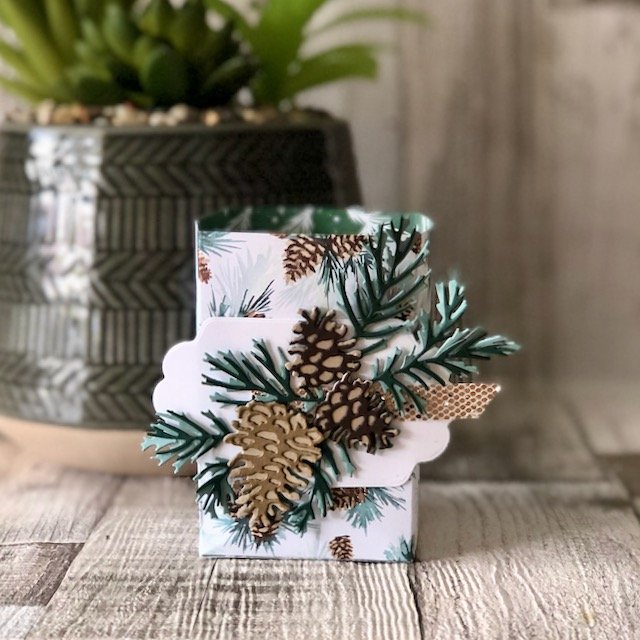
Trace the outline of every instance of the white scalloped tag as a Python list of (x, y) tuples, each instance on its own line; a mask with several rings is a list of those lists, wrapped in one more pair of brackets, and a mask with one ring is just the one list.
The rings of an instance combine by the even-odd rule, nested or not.
[[(250, 352), (256, 339), (263, 339), (273, 353), (279, 348), (287, 352), (295, 320), (237, 318), (211, 318), (202, 325), (195, 340), (177, 345), (168, 352), (163, 363), (164, 378), (155, 389), (153, 401), (157, 413), (172, 411), (182, 413), (206, 426), (202, 413), (210, 411), (230, 424), (237, 418), (237, 407), (214, 401), (212, 397), (216, 389), (203, 383), (203, 376), (213, 374), (205, 359), (207, 354), (215, 356), (221, 352)], [(408, 480), (417, 464), (433, 460), (444, 452), (449, 442), (449, 420), (396, 420), (400, 433), (394, 440), (393, 447), (370, 454), (363, 450), (350, 450), (351, 459), (357, 471), (353, 477), (343, 473), (335, 486), (342, 487), (393, 487), (402, 485)], [(403, 336), (392, 341), (385, 351), (364, 357), (360, 373), (365, 377), (370, 377), (375, 361), (391, 353), (396, 347), (413, 345), (412, 336)], [(240, 451), (236, 446), (223, 444), (204, 457), (203, 461), (219, 457), (231, 459)]]

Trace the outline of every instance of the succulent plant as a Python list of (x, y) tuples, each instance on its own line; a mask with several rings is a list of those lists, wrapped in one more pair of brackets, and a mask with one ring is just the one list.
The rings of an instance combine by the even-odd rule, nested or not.
[(254, 104), (280, 106), (293, 102), (298, 93), (319, 85), (353, 77), (375, 78), (377, 70), (378, 45), (370, 43), (345, 44), (312, 54), (306, 52), (317, 35), (348, 23), (379, 18), (424, 21), (422, 14), (407, 10), (380, 7), (347, 11), (315, 27), (317, 14), (331, 0), (245, 0), (244, 6), (224, 0), (186, 0), (178, 7), (164, 0), (0, 0), (0, 20), (8, 30), (7, 37), (0, 39), (0, 57), (14, 72), (0, 76), (0, 86), (33, 102), (50, 99), (60, 103), (74, 102), (96, 106), (130, 102), (142, 108), (167, 107), (180, 103), (202, 108), (229, 104), (242, 88), (250, 88)]
[(217, 30), (208, 26), (206, 6), (202, 0), (188, 0), (178, 9), (167, 0), (151, 0), (142, 8), (132, 0), (1, 0), (0, 18), (12, 30), (18, 45), (0, 42), (0, 55), (15, 71), (15, 78), (2, 78), (0, 82), (8, 89), (32, 101), (49, 98), (61, 102), (78, 102), (90, 105), (106, 105), (129, 101), (141, 107), (160, 107), (183, 103), (198, 107), (216, 106), (229, 103), (238, 91), (247, 84), (256, 70), (250, 57), (241, 51), (230, 20)]
[(378, 59), (381, 47), (379, 43), (362, 42), (334, 46), (318, 52), (312, 52), (317, 36), (327, 34), (339, 27), (374, 20), (399, 20), (425, 24), (427, 19), (422, 12), (399, 7), (371, 6), (347, 9), (337, 15), (323, 11), (327, 5), (334, 4), (331, 0), (243, 0), (244, 12), (228, 0), (206, 0), (208, 6), (235, 23), (242, 39), (248, 46), (257, 62), (257, 73), (251, 84), (255, 104), (281, 105), (287, 102), (293, 102), (297, 94), (324, 84), (357, 77), (372, 79), (378, 74)]

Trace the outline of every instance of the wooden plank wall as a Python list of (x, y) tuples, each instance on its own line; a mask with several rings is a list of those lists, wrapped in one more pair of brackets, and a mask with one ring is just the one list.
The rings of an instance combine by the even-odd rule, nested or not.
[(522, 355), (486, 368), (485, 372), (524, 377), (627, 377), (640, 375), (640, 292), (636, 274), (640, 272), (640, 3), (632, 1), (588, 0), (395, 0), (400, 5), (427, 9), (432, 25), (426, 32), (410, 26), (376, 25), (356, 31), (361, 40), (381, 38), (394, 45), (395, 53), (385, 56), (380, 83), (348, 83), (308, 95), (305, 101), (327, 107), (352, 120), (367, 203), (370, 207), (429, 211), (439, 226), (434, 239), (434, 262), (438, 275), (458, 271), (469, 286), (473, 314), (490, 328), (507, 332), (527, 346)]
[(439, 274), (456, 267), (470, 287), (470, 296), (476, 316), (491, 327), (511, 333), (527, 346), (525, 353), (507, 363), (500, 362), (493, 370), (518, 375), (625, 377), (640, 375), (640, 291), (635, 276), (640, 270), (640, 6), (638, 2), (542, 0), (398, 0), (400, 5), (426, 8), (433, 23), (427, 32), (410, 27), (397, 28), (398, 56), (386, 62), (379, 85), (356, 84), (325, 94), (325, 103), (353, 120), (366, 196), (370, 207), (426, 209), (439, 224), (434, 239), (434, 263)]

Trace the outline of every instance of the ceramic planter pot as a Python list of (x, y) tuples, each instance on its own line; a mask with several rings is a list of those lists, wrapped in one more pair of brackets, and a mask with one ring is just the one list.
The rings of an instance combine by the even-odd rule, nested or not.
[(340, 121), (323, 118), (303, 124), (188, 126), (173, 129), (74, 127), (4, 127), (0, 133), (0, 413), (0, 431), (37, 456), (75, 466), (117, 472), (151, 472), (155, 468), (139, 451), (139, 442), (152, 414), (151, 392), (159, 378), (162, 358), (171, 345), (190, 338), (194, 331), (193, 223), (198, 217), (224, 206), (277, 203), (346, 205), (359, 202), (360, 196), (348, 127)]

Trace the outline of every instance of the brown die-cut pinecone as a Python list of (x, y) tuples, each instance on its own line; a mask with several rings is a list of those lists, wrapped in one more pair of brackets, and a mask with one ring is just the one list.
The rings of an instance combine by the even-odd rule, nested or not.
[(347, 260), (362, 253), (367, 238), (366, 236), (352, 235), (332, 235), (327, 238), (329, 250), (336, 256), (343, 260)]
[(353, 547), (352, 542), (349, 536), (338, 536), (329, 542), (329, 548), (334, 559), (342, 561), (348, 561), (353, 559)]
[(350, 447), (360, 443), (370, 453), (393, 446), (392, 440), (400, 431), (391, 425), (394, 416), (387, 406), (385, 397), (373, 382), (357, 378), (353, 379), (347, 374), (329, 391), (324, 401), (316, 408), (315, 425), (330, 439)]
[(331, 488), (331, 495), (333, 502), (332, 511), (352, 509), (366, 500), (367, 496), (367, 489), (364, 487), (356, 487), (352, 488)]
[(322, 261), (324, 257), (326, 250), (325, 244), (319, 239), (304, 235), (298, 235), (290, 238), (284, 253), (284, 270), (287, 283), (294, 283), (304, 277), (314, 273)]
[(357, 372), (361, 365), (361, 351), (355, 348), (356, 339), (348, 337), (348, 327), (335, 320), (335, 311), (330, 310), (323, 313), (317, 307), (310, 311), (300, 310), (303, 320), (294, 327), (295, 337), (290, 344), (289, 354), (293, 357), (287, 365), (288, 369), (300, 379), (302, 390), (316, 389), (330, 385), (341, 379), (345, 374)]
[(199, 280), (205, 284), (208, 284), (212, 276), (207, 256), (202, 252), (198, 252), (198, 274)]
[(248, 518), (252, 533), (257, 540), (262, 540), (275, 534), (284, 515), (307, 487), (313, 473), (313, 466), (322, 456), (319, 445), (325, 438), (316, 427), (308, 427), (305, 415), (279, 403), (262, 403), (253, 401), (238, 409), (239, 420), (233, 422), (235, 432), (226, 436), (224, 442), (243, 448), (230, 464), (230, 480), (236, 494), (235, 518)]

